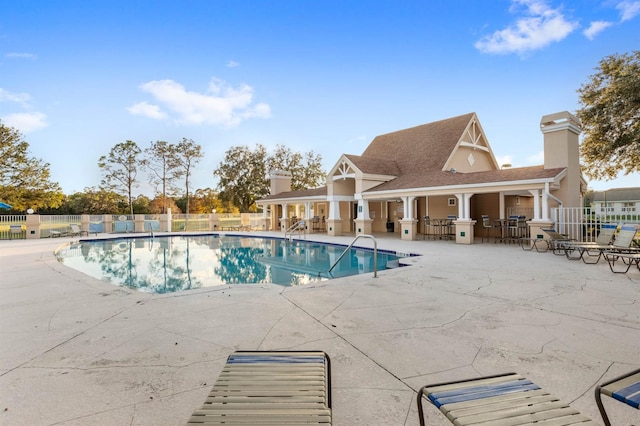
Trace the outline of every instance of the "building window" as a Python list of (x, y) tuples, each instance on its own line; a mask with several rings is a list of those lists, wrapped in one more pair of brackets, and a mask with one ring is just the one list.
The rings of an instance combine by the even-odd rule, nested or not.
[(456, 206), (457, 203), (456, 202), (457, 199), (455, 198), (448, 198), (448, 206)]
[(623, 202), (622, 205), (622, 212), (635, 212), (636, 210), (636, 203), (634, 202)]

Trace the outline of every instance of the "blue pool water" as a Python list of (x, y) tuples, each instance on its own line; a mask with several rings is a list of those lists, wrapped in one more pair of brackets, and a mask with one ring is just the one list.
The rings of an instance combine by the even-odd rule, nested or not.
[[(195, 236), (138, 237), (102, 240), (84, 240), (62, 248), (55, 254), (60, 262), (95, 278), (108, 281), (116, 285), (153, 293), (165, 293), (230, 284), (272, 283), (289, 286), (363, 273), (373, 272), (373, 250), (352, 248), (328, 275), (327, 271), (346, 247), (342, 245), (325, 244), (295, 240), (212, 234)], [(384, 269), (388, 262), (396, 261), (404, 255), (378, 250), (378, 270)]]

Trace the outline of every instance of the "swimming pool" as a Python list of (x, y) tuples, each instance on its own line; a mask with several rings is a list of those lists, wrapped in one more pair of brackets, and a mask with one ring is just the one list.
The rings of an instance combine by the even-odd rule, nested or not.
[[(155, 237), (136, 237), (100, 240), (83, 240), (61, 248), (55, 253), (59, 262), (93, 277), (118, 285), (146, 292), (165, 293), (232, 284), (272, 283), (287, 286), (300, 285), (316, 281), (364, 273), (373, 272), (373, 261), (374, 253), (372, 249), (352, 248), (328, 275), (328, 271), (347, 246), (340, 245), (274, 238), (211, 234), (207, 235), (179, 235)], [(389, 262), (393, 263), (406, 255), (378, 250), (378, 270), (384, 269)]]

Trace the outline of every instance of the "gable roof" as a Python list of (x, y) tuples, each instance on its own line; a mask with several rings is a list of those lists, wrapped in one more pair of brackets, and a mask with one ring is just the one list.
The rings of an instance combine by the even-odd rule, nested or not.
[(470, 113), (378, 136), (377, 135), (361, 156), (362, 158), (390, 161), (395, 163), (399, 171), (398, 176), (418, 171), (422, 173), (443, 170), (452, 152), (458, 143), (464, 131), (475, 114)]

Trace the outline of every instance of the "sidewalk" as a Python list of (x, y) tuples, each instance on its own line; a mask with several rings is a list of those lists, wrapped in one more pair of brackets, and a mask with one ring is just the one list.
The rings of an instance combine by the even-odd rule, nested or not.
[[(446, 241), (406, 241), (380, 236), (377, 248), (423, 254), (410, 259), (411, 266), (379, 272), (377, 279), (368, 274), (293, 288), (270, 285), (239, 285), (165, 295), (138, 293), (95, 280), (58, 263), (52, 250), (73, 239), (0, 241), (0, 425), (183, 425), (192, 411), (202, 404), (228, 356), (236, 349), (320, 349), (329, 353), (333, 365), (333, 425), (418, 425), (415, 391), (426, 383), (511, 371), (522, 374), (601, 424), (592, 391), (597, 383), (640, 366), (640, 271), (632, 269), (625, 275), (611, 273), (605, 261), (590, 266), (548, 253), (525, 252), (515, 245), (487, 243), (465, 246)], [(619, 425), (640, 424), (640, 412), (613, 402), (606, 407)], [(438, 425), (449, 424), (435, 408), (427, 407), (428, 423)], [(353, 237), (334, 238), (312, 234), (307, 239), (349, 243)], [(371, 247), (371, 241), (359, 240), (358, 245)]]

